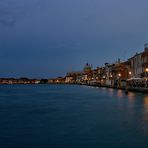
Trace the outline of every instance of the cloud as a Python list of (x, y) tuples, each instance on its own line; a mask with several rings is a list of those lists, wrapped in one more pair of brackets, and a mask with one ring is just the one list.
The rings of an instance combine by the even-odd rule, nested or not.
[(26, 0), (0, 0), (0, 24), (3, 25), (7, 26), (11, 26), (15, 25), (15, 24), (18, 20), (23, 18), (27, 12), (34, 11), (39, 5), (40, 7), (41, 1), (41, 0), (32, 1)]
[(15, 0), (14, 0), (13, 4), (10, 0), (7, 0), (3, 1), (5, 0), (0, 0), (0, 24), (3, 25), (7, 26), (11, 26), (15, 24), (17, 19), (17, 6), (15, 2), (17, 1)]
[(2, 25), (11, 26), (15, 24), (16, 22), (16, 18), (17, 18), (15, 13), (13, 12), (15, 11), (8, 11), (1, 9), (0, 10), (0, 24)]

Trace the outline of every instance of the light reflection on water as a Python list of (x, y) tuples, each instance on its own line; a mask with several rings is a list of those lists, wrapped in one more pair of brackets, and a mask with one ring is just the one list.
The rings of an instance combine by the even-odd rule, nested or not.
[(114, 89), (110, 88), (109, 87), (108, 92), (110, 95), (111, 96), (115, 95), (114, 94)]
[(144, 98), (144, 107), (148, 113), (148, 96), (147, 94)]
[(118, 98), (122, 98), (124, 94), (123, 90), (119, 90), (121, 89), (117, 90), (117, 96)]
[(127, 95), (129, 103), (131, 104), (134, 103), (135, 99), (135, 93), (131, 92), (130, 91)]
[[(143, 112), (143, 118), (144, 124), (148, 125), (148, 95), (144, 96), (144, 102), (143, 100), (144, 105)], [(148, 132), (148, 127), (147, 130)], [(146, 130), (146, 129), (145, 128), (145, 130)]]

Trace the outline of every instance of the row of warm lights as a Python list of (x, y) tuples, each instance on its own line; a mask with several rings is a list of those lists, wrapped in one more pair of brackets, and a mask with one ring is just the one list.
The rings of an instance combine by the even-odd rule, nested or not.
[[(148, 68), (146, 68), (145, 71), (148, 72)], [(121, 73), (119, 73), (118, 76), (121, 77)], [(133, 73), (130, 71), (129, 74), (130, 75)], [(114, 76), (111, 74), (110, 77), (111, 78)], [(107, 77), (103, 76), (104, 79)]]
[[(148, 68), (146, 68), (145, 71), (148, 72)], [(121, 73), (119, 73), (118, 76), (121, 77)], [(133, 73), (130, 71), (129, 74), (130, 75)], [(110, 77), (111, 78), (114, 76), (111, 74)], [(103, 76), (104, 79), (107, 77)]]
[[(118, 76), (121, 77), (121, 73), (119, 73)], [(129, 72), (129, 76), (130, 75), (133, 73)], [(114, 75), (110, 75), (111, 79), (113, 76)]]
[[(111, 73), (110, 78), (113, 78), (113, 75)], [(148, 72), (148, 68), (146, 68), (145, 71)], [(121, 73), (119, 73), (118, 76), (121, 77)], [(130, 75), (133, 73), (130, 71), (129, 74)], [(107, 76), (103, 76), (103, 79), (107, 78), (105, 77)], [(91, 80), (87, 78), (86, 80)], [(96, 79), (99, 79), (97, 76)], [(94, 79), (93, 77), (92, 80)]]
[[(121, 77), (121, 74), (119, 72), (118, 76)], [(148, 68), (146, 68), (145, 71), (148, 72)], [(129, 74), (130, 75), (133, 73), (130, 71)], [(112, 78), (112, 74), (110, 77)]]

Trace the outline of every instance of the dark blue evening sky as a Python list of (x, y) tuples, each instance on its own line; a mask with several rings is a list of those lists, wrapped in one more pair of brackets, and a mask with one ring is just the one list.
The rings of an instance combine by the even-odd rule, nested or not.
[(74, 70), (81, 70), (84, 65), (87, 61), (95, 67), (103, 65), (106, 62), (113, 62), (120, 58), (124, 60), (139, 52), (143, 51), (143, 47), (144, 43), (148, 42), (148, 0), (0, 0), (0, 77), (20, 77), (24, 76), (28, 77), (47, 78), (59, 76), (63, 76), (66, 72)]

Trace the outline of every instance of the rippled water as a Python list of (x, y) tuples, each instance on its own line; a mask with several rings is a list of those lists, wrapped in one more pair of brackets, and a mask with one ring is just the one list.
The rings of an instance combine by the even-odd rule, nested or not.
[(109, 147), (118, 148), (148, 148), (148, 95), (140, 93), (129, 93), (127, 96), (122, 90), (118, 90), (103, 88), (98, 88), (82, 86), (62, 85), (0, 85), (0, 148), (51, 148), (111, 148)]

